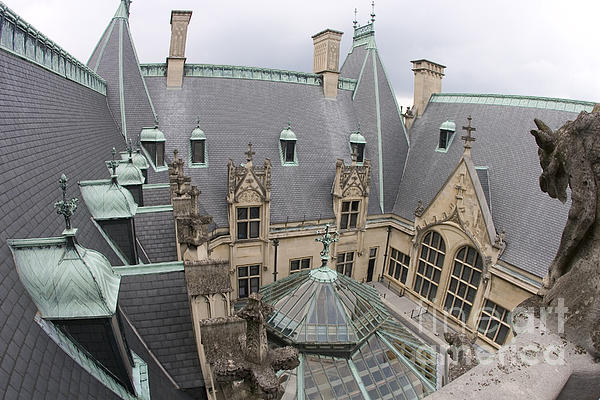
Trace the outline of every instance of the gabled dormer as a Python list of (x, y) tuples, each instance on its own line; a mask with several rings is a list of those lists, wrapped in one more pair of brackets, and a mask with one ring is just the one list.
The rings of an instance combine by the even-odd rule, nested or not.
[(369, 160), (365, 160), (360, 166), (355, 162), (348, 166), (344, 164), (343, 160), (338, 160), (336, 164), (336, 174), (333, 187), (333, 207), (337, 222), (337, 229), (342, 232), (345, 230), (360, 230), (365, 228), (368, 207), (371, 165)]
[(228, 190), (227, 199), (229, 206), (229, 222), (232, 241), (258, 239), (266, 240), (268, 236), (268, 229), (270, 222), (271, 162), (266, 158), (263, 166), (254, 166), (252, 147), (250, 143), (246, 163), (236, 167), (231, 159), (228, 164)]

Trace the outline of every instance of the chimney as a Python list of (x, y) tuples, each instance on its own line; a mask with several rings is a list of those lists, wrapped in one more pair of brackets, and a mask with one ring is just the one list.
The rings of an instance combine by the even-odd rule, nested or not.
[(339, 71), (339, 63), (340, 43), (343, 32), (327, 29), (312, 36), (314, 45), (314, 62), (313, 73), (323, 75), (323, 88), (325, 97), (335, 99), (337, 95)]
[(192, 15), (192, 11), (173, 10), (171, 14), (171, 38), (169, 56), (167, 59), (167, 87), (182, 87), (185, 59), (185, 49), (188, 25)]
[(432, 94), (441, 92), (442, 79), (444, 75), (445, 66), (424, 59), (411, 61), (413, 64), (413, 71), (415, 75), (414, 82), (414, 99), (412, 112), (415, 117), (420, 117), (423, 113)]

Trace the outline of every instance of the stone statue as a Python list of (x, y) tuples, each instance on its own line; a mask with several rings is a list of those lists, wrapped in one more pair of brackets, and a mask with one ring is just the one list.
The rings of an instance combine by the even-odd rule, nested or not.
[[(538, 153), (543, 172), (540, 177), (540, 188), (553, 198), (557, 198), (564, 203), (567, 199), (567, 185), (571, 190), (571, 206), (557, 253), (544, 280), (540, 294), (546, 307), (560, 307), (563, 303), (567, 310), (564, 316), (564, 335), (570, 340), (586, 349), (593, 357), (600, 358), (600, 227), (597, 216), (600, 206), (598, 181), (600, 184), (600, 113), (595, 106), (593, 113), (581, 112), (576, 120), (567, 122), (555, 132), (540, 120), (535, 120), (538, 130), (531, 131), (539, 147)], [(559, 320), (559, 331), (562, 325)]]
[(445, 332), (444, 337), (445, 340), (450, 346), (447, 351), (452, 361), (449, 367), (448, 376), (448, 382), (452, 381), (479, 364), (479, 362), (476, 356), (474, 345), (477, 338), (476, 334), (471, 337), (463, 333)]

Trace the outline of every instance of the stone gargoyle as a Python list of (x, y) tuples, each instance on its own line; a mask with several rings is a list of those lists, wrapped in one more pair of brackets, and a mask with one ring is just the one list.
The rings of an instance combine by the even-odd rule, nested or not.
[(477, 337), (476, 335), (470, 336), (464, 333), (444, 332), (444, 340), (450, 345), (447, 352), (452, 360), (449, 367), (448, 374), (448, 382), (452, 381), (479, 364), (474, 347)]
[(564, 333), (566, 338), (583, 347), (595, 358), (600, 357), (600, 226), (598, 218), (600, 207), (600, 110), (597, 105), (592, 113), (581, 112), (574, 121), (569, 121), (555, 132), (539, 119), (534, 120), (538, 129), (531, 131), (539, 147), (538, 153), (543, 172), (540, 177), (541, 190), (565, 203), (567, 199), (567, 185), (571, 193), (571, 206), (558, 250), (546, 276), (539, 294), (543, 297), (543, 305), (547, 307), (557, 307), (563, 304), (567, 309), (564, 315)]

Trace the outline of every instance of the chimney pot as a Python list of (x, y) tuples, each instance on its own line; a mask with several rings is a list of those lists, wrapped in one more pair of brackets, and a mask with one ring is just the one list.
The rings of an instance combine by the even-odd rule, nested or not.
[(337, 98), (337, 92), (339, 73), (339, 65), (340, 43), (343, 32), (327, 29), (312, 36), (314, 47), (314, 55), (313, 72), (317, 74), (322, 74), (323, 78), (323, 88), (325, 97), (330, 98)]
[(169, 55), (167, 59), (167, 87), (182, 87), (185, 59), (185, 49), (188, 25), (193, 11), (172, 10), (170, 22), (171, 24), (171, 37)]
[(420, 117), (423, 113), (427, 105), (432, 94), (441, 92), (442, 84), (442, 80), (446, 66), (424, 59), (410, 61), (414, 64), (412, 70), (415, 74), (414, 83), (414, 98), (412, 111), (415, 117)]

